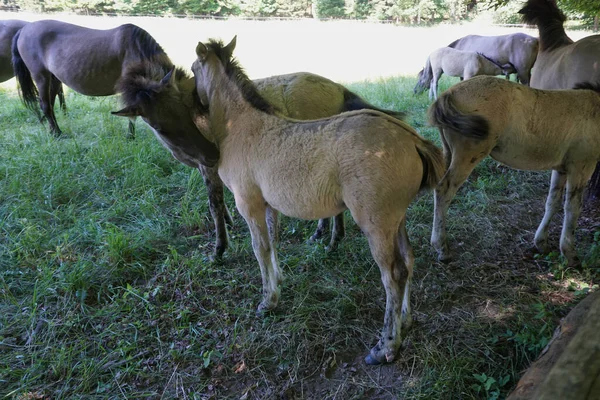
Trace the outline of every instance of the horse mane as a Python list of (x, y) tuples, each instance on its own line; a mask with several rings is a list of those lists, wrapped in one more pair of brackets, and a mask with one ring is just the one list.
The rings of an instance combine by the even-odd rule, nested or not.
[(241, 91), (244, 98), (247, 101), (259, 110), (271, 114), (275, 113), (274, 107), (260, 95), (255, 85), (248, 77), (236, 59), (226, 50), (224, 50), (225, 46), (221, 40), (210, 39), (206, 46), (211, 51), (218, 57), (222, 64), (228, 77), (232, 79)]
[[(160, 91), (163, 86), (161, 82), (168, 72), (172, 70), (174, 66), (168, 59), (162, 59), (162, 62), (145, 60), (128, 66), (125, 72), (115, 87), (116, 91), (121, 94), (121, 102), (127, 106), (140, 103), (146, 105), (154, 101), (156, 94)], [(176, 82), (192, 79), (190, 75), (184, 69), (177, 67), (173, 72)]]
[(555, 0), (528, 0), (524, 7), (517, 12), (522, 15), (522, 21), (527, 24), (537, 25), (539, 30), (539, 43), (541, 51), (550, 51), (565, 46), (574, 42), (566, 35), (563, 25), (567, 18), (563, 12), (558, 7)]
[(596, 92), (600, 95), (600, 82), (578, 82), (573, 88), (573, 89), (582, 90), (591, 90)]
[(500, 68), (503, 68), (503, 66), (501, 65), (496, 61), (492, 59), (484, 54), (480, 52), (477, 52), (478, 55), (489, 61)]
[(125, 24), (121, 26), (126, 34), (125, 40), (129, 41), (136, 46), (139, 53), (144, 58), (150, 58), (157, 55), (166, 54), (164, 50), (152, 36), (145, 30), (133, 24)]

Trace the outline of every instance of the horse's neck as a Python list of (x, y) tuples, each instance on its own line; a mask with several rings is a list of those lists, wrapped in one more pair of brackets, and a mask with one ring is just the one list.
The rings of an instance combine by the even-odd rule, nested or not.
[(562, 23), (555, 21), (548, 23), (539, 25), (539, 52), (549, 51), (572, 44), (573, 42), (566, 34)]
[[(261, 124), (263, 120), (270, 119), (275, 117), (259, 110), (246, 99), (245, 99), (241, 89), (235, 82), (223, 73), (217, 77), (213, 76), (211, 80), (212, 89), (209, 94), (209, 101), (210, 129), (214, 139), (217, 143), (221, 143), (230, 135), (238, 132), (252, 134), (255, 130), (254, 125)], [(242, 130), (238, 129), (241, 125), (245, 128)]]

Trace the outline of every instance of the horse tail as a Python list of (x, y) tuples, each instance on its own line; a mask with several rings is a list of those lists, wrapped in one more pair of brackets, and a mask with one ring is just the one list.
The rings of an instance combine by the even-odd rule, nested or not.
[(431, 105), (428, 111), (428, 118), (430, 126), (435, 126), (439, 128), (449, 128), (465, 136), (476, 139), (485, 139), (489, 134), (490, 127), (487, 119), (480, 115), (472, 114), (466, 114), (458, 110), (455, 104), (453, 94), (445, 92)]
[(39, 97), (38, 90), (34, 83), (29, 70), (23, 60), (19, 52), (17, 44), (21, 31), (18, 31), (13, 38), (11, 50), (12, 50), (12, 62), (13, 68), (18, 85), (20, 95), (26, 107), (34, 111), (40, 117), (39, 110), (37, 105), (38, 95)]
[(345, 88), (343, 89), (344, 101), (341, 112), (352, 111), (356, 110), (369, 109), (381, 112), (393, 117), (397, 119), (404, 120), (406, 117), (406, 113), (399, 111), (383, 109), (377, 107), (367, 102), (359, 96), (353, 92)]
[(413, 90), (414, 94), (420, 94), (429, 89), (433, 78), (432, 66), (431, 68), (430, 58), (428, 56), (425, 66), (418, 74), (417, 79), (417, 83)]
[(424, 171), (421, 183), (420, 190), (435, 188), (442, 178), (446, 171), (446, 167), (442, 151), (435, 145), (431, 141), (423, 139), (417, 146), (416, 148), (423, 164)]

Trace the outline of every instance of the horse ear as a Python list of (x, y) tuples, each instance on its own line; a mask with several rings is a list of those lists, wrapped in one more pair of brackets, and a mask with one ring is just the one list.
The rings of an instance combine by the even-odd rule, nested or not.
[(234, 53), (233, 52), (236, 46), (237, 35), (235, 35), (233, 39), (231, 41), (225, 48), (225, 49), (230, 55)]
[(196, 48), (196, 53), (198, 57), (199, 58), (203, 60), (205, 59), (208, 53), (208, 49), (202, 42), (198, 42), (198, 44)]
[(111, 114), (113, 115), (125, 117), (134, 117), (141, 116), (141, 113), (140, 113), (138, 108), (134, 106), (129, 106), (117, 111), (112, 111)]
[(174, 84), (175, 80), (175, 72), (174, 74), (175, 67), (174, 67), (161, 79), (160, 84), (161, 85), (165, 85), (169, 83)]

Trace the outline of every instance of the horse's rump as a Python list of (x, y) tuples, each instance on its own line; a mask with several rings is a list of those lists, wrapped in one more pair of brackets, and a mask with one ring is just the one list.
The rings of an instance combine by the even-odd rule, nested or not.
[(480, 115), (462, 112), (457, 109), (454, 99), (450, 93), (445, 92), (432, 104), (428, 111), (429, 125), (441, 128), (449, 128), (465, 136), (477, 139), (485, 139), (489, 133), (490, 125), (487, 119)]

